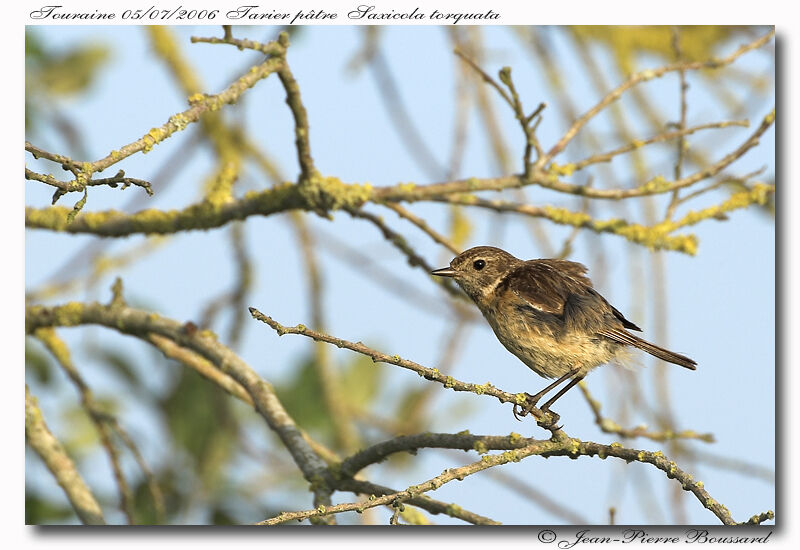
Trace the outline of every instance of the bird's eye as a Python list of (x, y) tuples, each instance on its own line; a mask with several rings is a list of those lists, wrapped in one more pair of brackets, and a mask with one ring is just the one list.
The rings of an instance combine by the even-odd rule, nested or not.
[(486, 264), (485, 260), (480, 259), (476, 260), (473, 264), (473, 266), (476, 270), (480, 270), (484, 268)]

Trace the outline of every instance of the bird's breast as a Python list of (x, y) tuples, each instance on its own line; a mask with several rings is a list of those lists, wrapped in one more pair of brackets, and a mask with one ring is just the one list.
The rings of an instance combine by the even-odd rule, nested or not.
[(563, 319), (558, 316), (544, 312), (537, 312), (538, 315), (524, 313), (512, 306), (495, 308), (489, 307), (481, 307), (482, 312), (499, 340), (503, 346), (539, 375), (546, 378), (557, 378), (577, 367), (584, 374), (596, 366), (609, 362), (615, 355), (619, 347), (609, 345), (607, 340), (596, 335), (574, 330), (565, 330)]

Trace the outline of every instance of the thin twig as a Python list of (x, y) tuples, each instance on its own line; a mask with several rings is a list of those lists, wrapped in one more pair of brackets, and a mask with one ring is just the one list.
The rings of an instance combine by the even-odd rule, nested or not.
[(620, 426), (614, 421), (602, 415), (600, 402), (593, 398), (585, 383), (580, 381), (579, 386), (595, 417), (595, 422), (604, 433), (616, 434), (624, 438), (633, 438), (642, 437), (656, 441), (662, 442), (679, 439), (695, 439), (710, 443), (716, 442), (712, 433), (699, 433), (693, 430), (686, 430), (674, 431), (669, 429), (661, 431), (650, 431), (644, 426), (640, 426), (630, 429), (624, 428)]
[(88, 385), (78, 371), (72, 360), (70, 352), (64, 341), (60, 339), (52, 328), (43, 328), (35, 331), (34, 335), (48, 350), (76, 388), (81, 397), (81, 403), (91, 421), (97, 431), (103, 446), (106, 449), (120, 496), (120, 508), (126, 518), (129, 525), (135, 524), (134, 510), (135, 504), (132, 492), (122, 470), (120, 453), (111, 436), (111, 431), (106, 419), (109, 415), (98, 403)]
[(275, 517), (257, 523), (257, 525), (274, 525), (294, 520), (300, 521), (309, 518), (350, 511), (362, 512), (366, 509), (378, 506), (389, 505), (397, 501), (401, 502), (418, 496), (422, 493), (438, 489), (442, 485), (454, 480), (462, 480), (466, 477), (491, 467), (517, 461), (534, 454), (541, 454), (545, 448), (551, 445), (549, 441), (537, 441), (530, 446), (496, 455), (486, 455), (479, 461), (457, 468), (448, 469), (438, 476), (399, 492), (370, 499), (365, 502), (347, 503), (329, 507), (319, 507), (314, 510), (310, 510), (294, 512), (285, 512)]
[[(732, 121), (724, 121), (699, 125), (689, 128), (683, 127), (673, 131), (661, 133), (649, 138), (642, 140), (637, 140), (616, 149), (600, 154), (593, 155), (573, 164), (568, 165), (573, 173), (593, 164), (611, 161), (616, 156), (630, 152), (651, 144), (668, 141), (678, 138), (680, 143), (685, 143), (685, 136), (707, 129), (720, 129), (738, 126), (739, 127), (748, 127), (750, 123), (746, 120), (734, 120)], [(676, 171), (675, 181), (682, 179), (680, 173)]]
[(484, 81), (495, 89), (513, 110), (514, 108), (514, 103), (512, 99), (502, 86), (490, 76), (474, 61), (462, 51), (459, 48), (455, 48), (453, 53), (465, 62), (479, 74)]
[(52, 204), (55, 204), (60, 197), (67, 193), (84, 191), (87, 186), (96, 186), (107, 185), (112, 188), (117, 188), (121, 183), (123, 190), (132, 185), (142, 187), (149, 196), (153, 195), (152, 187), (150, 183), (144, 180), (135, 178), (125, 177), (125, 172), (121, 169), (114, 177), (95, 179), (91, 179), (81, 182), (77, 180), (67, 181), (62, 181), (57, 179), (51, 175), (44, 175), (25, 168), (25, 178), (28, 180), (35, 180), (57, 188), (52, 200)]
[(134, 440), (120, 424), (116, 418), (111, 417), (106, 420), (111, 426), (114, 431), (129, 449), (133, 455), (146, 480), (147, 486), (153, 500), (155, 518), (156, 524), (164, 524), (166, 521), (166, 514), (163, 494), (156, 477), (152, 470), (147, 463)]
[[(410, 246), (404, 237), (387, 226), (383, 220), (379, 217), (363, 210), (349, 209), (348, 207), (347, 211), (351, 216), (364, 219), (370, 222), (380, 230), (384, 237), (388, 241), (405, 255), (410, 266), (422, 268), (428, 275), (435, 269), (421, 256)], [(450, 294), (455, 297), (462, 299), (466, 297), (453, 282), (448, 279), (441, 281), (440, 278), (434, 278), (438, 284)]]
[(621, 236), (634, 243), (646, 245), (651, 248), (677, 251), (692, 254), (696, 253), (697, 243), (695, 235), (670, 235), (677, 227), (646, 226), (621, 219), (597, 220), (582, 212), (574, 212), (566, 209), (547, 206), (542, 207), (499, 200), (482, 199), (474, 195), (454, 194), (440, 198), (433, 197), (430, 201), (484, 208), (500, 212), (511, 212), (536, 218), (544, 218), (558, 224), (588, 229), (598, 233), (607, 233)]
[[(443, 375), (437, 368), (428, 368), (409, 360), (403, 359), (398, 355), (390, 356), (367, 346), (360, 342), (355, 343), (315, 331), (309, 329), (303, 325), (291, 327), (284, 326), (250, 306), (250, 312), (254, 319), (264, 322), (272, 328), (281, 336), (285, 334), (299, 334), (317, 341), (329, 343), (369, 357), (375, 362), (392, 364), (412, 371), (424, 378), (441, 384), (446, 388), (462, 392), (468, 392), (495, 397), (502, 403), (518, 404), (523, 405), (526, 398), (524, 393), (512, 394), (498, 389), (489, 383), (482, 385), (461, 382), (450, 376)], [(532, 412), (537, 420), (548, 420), (548, 415), (533, 407)], [(563, 434), (559, 428), (551, 426), (550, 431), (555, 434)]]
[[(355, 247), (331, 234), (319, 231), (317, 237), (322, 244), (321, 249), (340, 261), (346, 267), (353, 269), (355, 273), (370, 282), (376, 284), (408, 304), (412, 304), (422, 311), (438, 316), (449, 313), (446, 305), (437, 300), (435, 295), (426, 292), (409, 283), (408, 280), (381, 266), (374, 258)], [(467, 319), (474, 322), (478, 319), (473, 308), (460, 301), (450, 301), (458, 318), (465, 314)]]
[(425, 220), (415, 215), (411, 212), (398, 204), (394, 203), (384, 203), (386, 207), (392, 210), (401, 217), (409, 221), (423, 231), (435, 241), (445, 247), (451, 252), (456, 255), (460, 254), (460, 249), (449, 239), (429, 226)]
[(272, 386), (263, 380), (255, 371), (233, 352), (216, 340), (213, 334), (198, 330), (190, 324), (182, 324), (154, 313), (125, 306), (112, 307), (96, 303), (81, 303), (74, 302), (61, 306), (50, 307), (38, 306), (26, 306), (26, 330), (29, 334), (39, 328), (51, 326), (70, 326), (88, 324), (98, 324), (142, 339), (152, 333), (168, 338), (200, 355), (238, 382), (245, 389), (252, 399), (258, 412), (282, 441), (313, 490), (316, 505), (330, 503), (330, 487), (325, 481), (327, 465), (307, 442), (304, 436), (275, 394)]
[[(688, 111), (687, 94), (689, 86), (686, 79), (686, 70), (679, 70), (679, 89), (680, 105), (679, 109), (680, 115), (677, 125), (678, 130), (685, 130), (687, 125), (687, 115)], [(679, 180), (682, 176), (682, 172), (685, 152), (688, 147), (688, 143), (684, 136), (681, 136), (677, 144), (677, 152), (674, 170), (674, 179)], [(682, 61), (683, 55), (680, 44), (680, 32), (677, 26), (672, 29), (672, 43), (676, 58), (678, 62)], [(675, 190), (672, 194), (665, 216), (666, 219), (671, 219), (679, 202), (680, 196), (679, 190)]]
[[(421, 508), (433, 514), (443, 514), (476, 525), (496, 525), (500, 522), (465, 509), (456, 504), (439, 501), (422, 494), (411, 498), (405, 499), (405, 503)], [(357, 494), (376, 495), (374, 496), (397, 494), (398, 490), (357, 479), (346, 478), (336, 482), (336, 490), (349, 491)]]
[[(313, 366), (321, 386), (322, 400), (327, 410), (326, 415), (330, 418), (338, 446), (348, 452), (357, 448), (359, 439), (346, 408), (346, 397), (341, 386), (340, 377), (331, 359), (328, 346), (316, 342), (314, 349), (314, 358)], [(317, 261), (314, 238), (308, 227), (306, 220), (295, 212), (291, 219), (300, 244), (300, 250), (308, 280), (308, 288), (314, 329), (323, 330), (326, 324), (323, 306), (323, 279)]]
[(705, 69), (717, 69), (730, 64), (744, 54), (762, 46), (771, 40), (774, 35), (774, 29), (765, 35), (748, 44), (742, 46), (725, 58), (706, 61), (692, 62), (678, 62), (654, 69), (649, 69), (638, 72), (607, 94), (604, 98), (575, 121), (560, 140), (541, 158), (537, 162), (538, 167), (542, 167), (565, 148), (586, 123), (610, 104), (618, 99), (626, 91), (639, 83), (660, 77), (669, 72)]

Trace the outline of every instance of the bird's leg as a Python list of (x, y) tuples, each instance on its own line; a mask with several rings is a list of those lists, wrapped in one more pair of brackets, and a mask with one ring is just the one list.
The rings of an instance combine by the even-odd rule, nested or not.
[[(521, 420), (521, 417), (525, 417), (536, 405), (541, 398), (547, 393), (575, 374), (581, 369), (575, 368), (568, 372), (536, 394), (532, 395), (526, 393), (526, 402), (524, 407), (521, 405), (515, 404), (513, 410), (513, 415), (517, 420)], [(556, 399), (551, 399), (546, 406), (551, 405)], [(565, 390), (556, 395), (556, 398), (561, 396)], [(571, 387), (572, 384), (566, 387)]]
[(550, 422), (547, 423), (547, 426), (552, 426), (560, 419), (560, 415), (550, 410), (551, 405), (573, 387), (579, 383), (586, 375), (582, 375), (574, 378), (565, 386), (552, 398), (543, 405), (540, 410), (545, 413), (549, 413), (551, 417)]

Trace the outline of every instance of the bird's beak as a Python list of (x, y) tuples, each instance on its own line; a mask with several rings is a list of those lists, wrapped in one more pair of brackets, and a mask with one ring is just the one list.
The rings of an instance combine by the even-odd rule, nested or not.
[(450, 267), (443, 268), (437, 269), (431, 272), (432, 275), (440, 276), (445, 277), (453, 277), (456, 275), (456, 271)]

